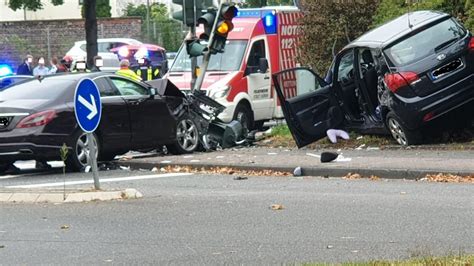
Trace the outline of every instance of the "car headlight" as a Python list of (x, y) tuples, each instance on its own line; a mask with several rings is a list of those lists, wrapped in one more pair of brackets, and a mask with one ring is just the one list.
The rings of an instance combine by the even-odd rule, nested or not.
[(229, 92), (231, 87), (229, 86), (226, 86), (218, 88), (212, 90), (210, 93), (210, 97), (214, 99), (222, 98), (227, 96), (228, 92)]

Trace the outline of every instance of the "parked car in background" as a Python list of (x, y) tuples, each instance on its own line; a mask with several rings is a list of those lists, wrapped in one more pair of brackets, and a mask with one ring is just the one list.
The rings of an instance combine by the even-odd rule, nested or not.
[[(102, 57), (104, 65), (101, 68), (102, 71), (115, 71), (119, 69), (119, 60), (116, 54), (110, 51), (110, 50), (114, 48), (119, 47), (126, 45), (138, 45), (143, 43), (137, 40), (128, 38), (106, 38), (102, 39), (98, 39), (98, 55)], [(80, 58), (87, 58), (86, 47), (86, 40), (75, 42), (73, 47), (66, 53), (66, 56), (71, 56), (74, 61)]]
[(406, 14), (370, 31), (348, 45), (337, 54), (325, 80), (306, 67), (289, 69), (273, 75), (273, 81), (285, 115), (286, 121), (299, 148), (327, 135), (326, 130), (333, 128), (343, 128), (364, 133), (390, 133), (397, 142), (402, 145), (420, 144), (423, 140), (423, 128), (441, 119), (451, 112), (457, 112), (456, 122), (468, 124), (474, 116), (474, 37), (457, 20), (447, 14), (434, 11), (420, 11)]
[(32, 79), (10, 87), (0, 92), (0, 173), (4, 172), (11, 164), (18, 160), (60, 160), (60, 149), (64, 142), (70, 148), (66, 166), (72, 170), (80, 170), (87, 164), (87, 139), (85, 134), (78, 126), (74, 112), (74, 94), (78, 82), (84, 78), (91, 78), (97, 85), (101, 94), (102, 114), (100, 123), (93, 135), (98, 152), (98, 160), (111, 160), (117, 155), (122, 154), (130, 150), (147, 151), (167, 145), (169, 151), (180, 153), (193, 152), (198, 146), (198, 127), (190, 116), (186, 107), (186, 98), (172, 83), (160, 88), (154, 88), (117, 75), (100, 72), (82, 74), (63, 74), (47, 76), (42, 79)]
[(135, 44), (131, 45), (128, 45), (112, 49), (111, 51), (117, 54), (119, 59), (126, 59), (130, 61), (130, 65), (133, 70), (139, 67), (138, 59), (143, 58), (147, 58), (152, 66), (158, 68), (160, 71), (160, 78), (168, 71), (168, 67), (167, 54), (165, 49), (157, 45), (149, 44), (140, 44), (136, 45)]

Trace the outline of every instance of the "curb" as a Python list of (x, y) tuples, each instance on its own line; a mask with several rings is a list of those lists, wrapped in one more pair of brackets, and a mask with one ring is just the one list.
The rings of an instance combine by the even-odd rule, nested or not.
[(27, 190), (27, 191), (18, 189), (2, 190), (0, 192), (0, 202), (15, 203), (72, 203), (96, 201), (125, 200), (123, 199), (135, 199), (142, 198), (143, 194), (132, 188), (128, 188), (128, 189), (112, 191), (95, 191), (67, 190), (65, 194), (63, 190)]
[[(320, 176), (341, 177), (345, 176), (349, 173), (357, 173), (363, 176), (369, 176), (374, 175), (386, 179), (398, 179), (417, 180), (422, 178), (429, 174), (436, 174), (440, 173), (460, 175), (462, 176), (471, 175), (471, 172), (446, 170), (444, 171), (428, 169), (411, 170), (405, 169), (384, 169), (376, 168), (372, 169), (362, 168), (352, 168), (348, 167), (344, 168), (332, 168), (310, 167), (302, 167), (302, 176)], [(239, 170), (255, 171), (268, 170), (293, 173), (295, 167), (268, 166), (262, 165), (255, 165), (251, 166), (247, 165), (241, 165), (223, 164), (215, 163), (211, 164), (203, 163), (172, 163), (168, 164), (148, 162), (119, 161), (119, 164), (128, 166), (135, 169), (141, 168), (143, 169), (156, 167), (160, 168), (170, 166), (188, 167), (203, 168), (208, 169), (218, 167), (227, 167)]]

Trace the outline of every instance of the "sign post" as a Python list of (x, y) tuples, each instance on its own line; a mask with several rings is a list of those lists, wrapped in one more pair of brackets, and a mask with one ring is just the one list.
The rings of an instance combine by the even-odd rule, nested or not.
[(74, 106), (76, 119), (80, 127), (87, 135), (87, 141), (89, 150), (88, 155), (88, 163), (92, 169), (94, 180), (94, 186), (96, 190), (100, 190), (99, 176), (98, 178), (97, 160), (96, 162), (97, 154), (96, 143), (93, 133), (98, 127), (101, 117), (101, 100), (99, 91), (95, 83), (91, 80), (86, 78), (81, 80), (77, 85), (74, 98)]

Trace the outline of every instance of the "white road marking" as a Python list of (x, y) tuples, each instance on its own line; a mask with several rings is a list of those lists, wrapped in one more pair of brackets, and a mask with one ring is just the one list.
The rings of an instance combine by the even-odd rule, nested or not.
[[(194, 175), (191, 173), (171, 173), (167, 174), (162, 174), (148, 175), (134, 176), (111, 178), (100, 179), (100, 183), (117, 182), (128, 181), (133, 180), (154, 179), (158, 178), (169, 177), (185, 176)], [(52, 187), (63, 186), (64, 182), (56, 182), (54, 183), (33, 184), (27, 185), (6, 186), (6, 188), (31, 188)], [(91, 180), (86, 180), (70, 181), (66, 182), (66, 186), (70, 185), (91, 184), (95, 181)]]

